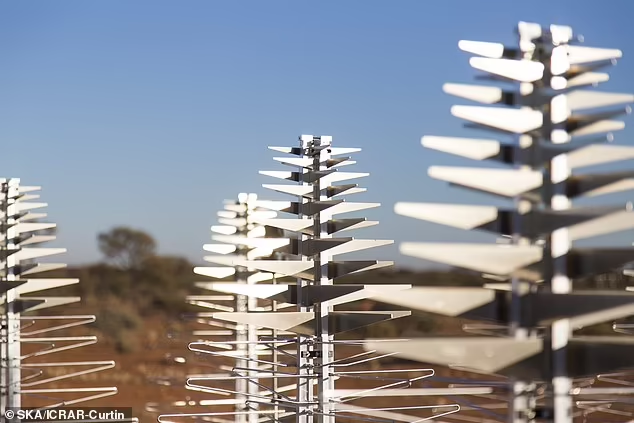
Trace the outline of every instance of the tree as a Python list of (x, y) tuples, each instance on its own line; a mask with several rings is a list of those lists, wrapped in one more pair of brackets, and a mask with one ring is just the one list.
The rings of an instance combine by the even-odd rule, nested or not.
[(112, 229), (108, 232), (98, 234), (98, 242), (99, 248), (108, 262), (124, 270), (129, 270), (140, 269), (148, 258), (153, 257), (156, 251), (156, 241), (148, 234), (142, 231), (126, 227), (120, 226)]

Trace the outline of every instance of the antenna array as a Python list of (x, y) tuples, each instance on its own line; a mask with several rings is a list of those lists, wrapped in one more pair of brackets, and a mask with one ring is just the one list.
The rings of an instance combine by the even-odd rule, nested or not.
[[(0, 381), (0, 413), (10, 408), (17, 409), (28, 407), (54, 408), (73, 406), (92, 400), (116, 394), (116, 387), (93, 387), (69, 388), (59, 387), (58, 383), (69, 379), (99, 372), (115, 367), (114, 361), (78, 361), (52, 362), (44, 360), (48, 355), (95, 344), (98, 339), (94, 336), (56, 336), (55, 332), (84, 325), (95, 321), (95, 315), (41, 315), (43, 310), (80, 301), (80, 297), (63, 297), (43, 296), (38, 292), (79, 283), (79, 279), (53, 278), (37, 278), (41, 273), (63, 268), (66, 264), (48, 263), (38, 263), (36, 259), (63, 253), (67, 250), (63, 248), (41, 248), (40, 244), (56, 239), (50, 232), (57, 226), (53, 223), (40, 222), (47, 214), (32, 211), (46, 207), (47, 203), (29, 202), (40, 197), (31, 193), (39, 191), (40, 187), (21, 185), (19, 178), (0, 179), (0, 238), (3, 244), (2, 268), (0, 276), (2, 300), (2, 327), (0, 331), (0, 355), (2, 362)], [(137, 418), (127, 418), (116, 422), (137, 422)]]
[[(224, 291), (270, 301), (279, 309), (292, 304), (297, 311), (241, 311), (213, 313), (208, 317), (233, 324), (279, 331), (269, 338), (267, 331), (247, 344), (260, 352), (257, 359), (247, 358), (248, 365), (236, 365), (230, 377), (206, 377), (197, 382), (198, 389), (214, 393), (243, 395), (244, 391), (220, 388), (223, 382), (245, 380), (255, 388), (247, 391), (245, 405), (248, 409), (239, 411), (163, 415), (158, 418), (162, 422), (177, 422), (179, 418), (236, 419), (246, 419), (250, 422), (294, 420), (301, 423), (327, 423), (346, 418), (356, 421), (403, 418), (411, 422), (420, 422), (454, 413), (460, 408), (455, 404), (435, 406), (422, 405), (374, 407), (366, 400), (381, 396), (415, 397), (447, 394), (442, 390), (416, 389), (416, 383), (430, 378), (434, 374), (432, 369), (369, 370), (364, 365), (387, 355), (374, 356), (372, 351), (361, 351), (363, 340), (340, 340), (336, 335), (376, 323), (406, 316), (411, 312), (395, 311), (358, 312), (350, 310), (348, 303), (389, 293), (407, 291), (411, 285), (348, 285), (335, 282), (347, 275), (390, 266), (393, 262), (338, 260), (335, 256), (389, 244), (393, 241), (356, 239), (339, 235), (346, 231), (372, 226), (378, 223), (361, 218), (334, 218), (339, 215), (378, 207), (378, 203), (357, 203), (345, 201), (340, 197), (366, 191), (355, 184), (334, 184), (366, 176), (366, 173), (342, 172), (339, 168), (353, 163), (347, 155), (361, 149), (332, 147), (332, 137), (302, 135), (299, 147), (269, 147), (292, 157), (276, 157), (275, 161), (298, 169), (294, 171), (266, 171), (261, 174), (298, 183), (293, 185), (263, 185), (270, 190), (296, 197), (295, 201), (258, 201), (257, 206), (277, 212), (291, 214), (294, 218), (253, 218), (257, 223), (282, 230), (292, 236), (275, 239), (258, 240), (249, 246), (269, 249), (284, 255), (285, 260), (235, 259), (225, 264), (296, 279), (294, 283), (260, 284), (247, 287), (243, 284), (227, 284), (222, 287)], [(211, 342), (197, 342), (190, 345), (190, 350), (222, 357), (230, 354), (218, 350), (221, 346)], [(369, 385), (359, 389), (337, 389), (336, 382), (366, 381)], [(335, 354), (335, 345), (345, 348), (342, 358)], [(217, 292), (219, 283), (209, 287)], [(466, 387), (462, 393), (472, 393)]]
[[(468, 230), (484, 230), (504, 236), (503, 244), (402, 243), (401, 253), (475, 271), (494, 281), (478, 288), (415, 288), (409, 297), (383, 300), (445, 315), (495, 321), (495, 325), (478, 325), (478, 329), (489, 328), (491, 337), (433, 338), (403, 344), (368, 342), (366, 348), (388, 353), (398, 351), (400, 356), (425, 362), (456, 366), (508, 377), (511, 396), (507, 421), (572, 423), (575, 418), (595, 412), (611, 412), (605, 401), (586, 406), (601, 389), (590, 387), (594, 375), (633, 365), (634, 342), (623, 337), (574, 335), (574, 330), (634, 314), (634, 296), (627, 292), (572, 290), (575, 279), (619, 268), (632, 260), (633, 248), (577, 248), (572, 242), (633, 227), (631, 206), (601, 207), (572, 207), (573, 199), (631, 190), (633, 171), (592, 174), (575, 172), (584, 167), (634, 158), (634, 147), (605, 145), (624, 124), (614, 118), (630, 111), (629, 107), (615, 107), (634, 101), (634, 96), (581, 89), (608, 80), (608, 74), (595, 72), (614, 63), (622, 55), (619, 50), (577, 46), (571, 27), (553, 25), (546, 29), (537, 24), (522, 22), (518, 25), (519, 48), (510, 48), (498, 43), (460, 41), (459, 48), (476, 56), (470, 59), (471, 66), (486, 73), (481, 79), (515, 85), (514, 89), (445, 83), (444, 92), (477, 102), (511, 107), (452, 106), (452, 115), (470, 121), (466, 126), (512, 136), (514, 143), (495, 140), (423, 136), (422, 143), (425, 147), (476, 160), (491, 160), (509, 166), (496, 169), (432, 166), (428, 175), (456, 186), (514, 200), (515, 208), (447, 204), (397, 203), (395, 209), (398, 214)], [(572, 398), (575, 394), (582, 402), (575, 409)]]

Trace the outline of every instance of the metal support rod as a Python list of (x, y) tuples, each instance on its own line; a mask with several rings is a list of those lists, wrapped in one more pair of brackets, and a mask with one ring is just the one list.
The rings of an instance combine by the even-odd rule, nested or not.
[[(11, 300), (7, 292), (3, 296), (3, 312), (0, 333), (0, 355), (1, 363), (0, 386), (0, 412), (4, 413), (9, 404), (9, 391), (10, 381), (8, 358), (9, 360), (9, 344), (8, 340), (9, 326), (9, 303)], [(9, 188), (8, 183), (4, 182), (1, 186), (2, 191), (1, 207), (3, 227), (2, 232), (6, 231), (6, 218), (8, 211)], [(8, 264), (5, 260), (2, 272), (3, 280), (6, 280), (9, 270)], [(7, 250), (8, 244), (8, 236), (3, 239), (3, 249)]]
[[(275, 344), (273, 344), (272, 353), (272, 357), (271, 361), (274, 363), (272, 367), (272, 388), (273, 392), (272, 397), (274, 405), (273, 408), (273, 421), (276, 422), (279, 420), (281, 408), (276, 404), (279, 397), (277, 393), (280, 388), (278, 378), (276, 377), (279, 370), (278, 359), (279, 361), (279, 353), (277, 348)], [(272, 301), (271, 311), (276, 312), (278, 307), (276, 301)], [(272, 339), (276, 340), (278, 336), (278, 331), (274, 328), (272, 331)], [(272, 284), (277, 286), (277, 278), (275, 274), (273, 274)]]
[[(247, 344), (248, 338), (248, 332), (247, 325), (237, 324), (236, 336), (238, 356), (244, 358), (236, 360), (236, 366), (242, 369), (250, 367), (251, 363), (247, 360), (250, 356), (249, 345)], [(248, 379), (241, 378), (237, 378), (235, 382), (236, 396), (236, 411), (245, 411), (245, 404), (248, 400), (248, 395), (249, 383)], [(244, 313), (248, 311), (248, 297), (244, 295), (236, 295), (236, 304), (235, 308), (236, 312)], [(236, 268), (236, 282), (239, 284), (246, 284), (247, 282), (244, 276), (245, 268), (238, 266)], [(236, 423), (248, 423), (247, 415), (243, 414), (236, 414)], [(240, 254), (239, 257), (244, 255)]]
[[(569, 394), (571, 382), (566, 373), (566, 347), (569, 334), (569, 326), (566, 320), (560, 320), (553, 324), (545, 340), (545, 348), (552, 350), (547, 353), (547, 372), (552, 372), (550, 392), (555, 423), (570, 423), (572, 418), (572, 401)], [(535, 25), (520, 23), (518, 30), (520, 40), (519, 46), (523, 59), (540, 62), (544, 67), (543, 78), (532, 83), (532, 87), (522, 90), (537, 99), (550, 98), (552, 73), (551, 69), (565, 64), (555, 62), (565, 60), (559, 55), (553, 56), (553, 50), (559, 47), (554, 44), (552, 30), (558, 31), (557, 27), (553, 27), (549, 30), (541, 30), (540, 36), (535, 37)], [(563, 228), (556, 231), (548, 236), (545, 243), (544, 264), (544, 278), (546, 285), (552, 292), (565, 294), (571, 291), (571, 285), (567, 274), (566, 257), (570, 243), (568, 239), (567, 229)], [(545, 209), (558, 210), (570, 208), (570, 200), (566, 197), (565, 184), (569, 171), (565, 155), (559, 155), (543, 166), (543, 179), (541, 207)], [(539, 110), (542, 114), (542, 125), (540, 131), (530, 138), (531, 148), (542, 158), (543, 143), (552, 143), (552, 133), (555, 126), (552, 116), (566, 116), (568, 111), (566, 102), (542, 101), (539, 106), (530, 108)], [(552, 110), (552, 104), (565, 110)]]
[[(235, 408), (236, 414), (235, 419), (236, 423), (258, 423), (258, 413), (246, 413), (250, 410), (253, 411), (259, 408), (258, 403), (249, 400), (254, 396), (258, 394), (260, 390), (258, 375), (259, 370), (257, 345), (258, 339), (258, 328), (252, 325), (236, 324), (236, 349), (239, 357), (236, 361), (236, 367), (240, 372), (246, 369), (246, 377), (239, 377), (235, 378), (236, 404)], [(255, 194), (239, 193), (237, 204), (238, 210), (234, 218), (242, 223), (236, 225), (236, 231), (235, 235), (239, 237), (250, 238), (250, 232), (255, 229), (253, 218), (257, 208), (257, 198)], [(257, 298), (237, 293), (235, 297), (235, 312), (246, 313), (255, 311), (258, 303)], [(251, 273), (247, 267), (236, 265), (235, 282), (241, 285), (250, 285), (249, 278)], [(237, 244), (235, 258), (239, 260), (248, 260), (248, 253), (251, 248), (247, 245)]]
[[(547, 355), (550, 360), (548, 371), (552, 372), (550, 392), (552, 396), (553, 423), (572, 423), (573, 415), (572, 411), (573, 403), (570, 393), (572, 382), (567, 373), (567, 347), (570, 334), (570, 325), (567, 319), (554, 321), (546, 338), (549, 343), (546, 347), (551, 350)], [(566, 257), (570, 248), (570, 244), (567, 227), (555, 231), (548, 237), (546, 250), (548, 253), (544, 258), (547, 270), (544, 275), (546, 284), (552, 292), (564, 295), (570, 292), (572, 288), (568, 274)], [(570, 174), (566, 155), (562, 154), (554, 158), (544, 166), (544, 185), (542, 202), (545, 209), (562, 210), (571, 208), (571, 202), (566, 193), (566, 182)], [(542, 53), (539, 58), (544, 67), (544, 74), (540, 88), (546, 95), (554, 75), (552, 70), (567, 65), (567, 56), (553, 54), (555, 49), (562, 48), (553, 33), (557, 28), (551, 27), (551, 31), (544, 31), (537, 49)], [(553, 143), (553, 133), (561, 116), (564, 121), (568, 114), (568, 107), (565, 101), (556, 101), (557, 96), (565, 100), (565, 95), (555, 96), (550, 102), (545, 102), (542, 108), (543, 123), (540, 136), (544, 142)]]
[[(21, 374), (20, 370), (21, 360), (21, 353), (19, 336), (20, 330), (20, 313), (15, 310), (17, 295), (15, 289), (10, 289), (4, 296), (4, 315), (2, 321), (2, 390), (2, 413), (7, 407), (14, 408), (19, 408), (21, 404), (20, 391)], [(17, 236), (15, 228), (17, 215), (16, 203), (19, 195), (19, 179), (10, 179), (2, 184), (2, 218), (0, 224), (4, 233), (3, 250), (8, 251), (14, 249)], [(7, 255), (4, 261), (3, 281), (7, 282), (16, 280), (15, 270), (17, 263), (14, 255)]]
[[(317, 419), (318, 423), (335, 423), (331, 400), (326, 394), (334, 390), (334, 380), (331, 374), (331, 369), (329, 365), (334, 359), (333, 337), (330, 332), (329, 325), (329, 315), (331, 308), (327, 301), (315, 305), (315, 333), (320, 352), (315, 361), (318, 378), (318, 408), (320, 412)], [(332, 260), (328, 252), (322, 252), (315, 256), (315, 285), (332, 285), (328, 272), (328, 263)], [(318, 213), (314, 219), (314, 227), (315, 239), (322, 239), (331, 237), (328, 233), (326, 224), (331, 219), (327, 210)], [(327, 148), (323, 147), (331, 142), (319, 139), (314, 141), (321, 149), (312, 162), (314, 171), (326, 170), (326, 163), (330, 158)], [(313, 184), (313, 197), (325, 202), (328, 198), (322, 192), (320, 179)]]
[[(313, 365), (311, 356), (312, 352), (312, 348), (309, 343), (312, 343), (312, 339), (301, 335), (297, 337), (297, 395), (298, 409), (296, 415), (296, 423), (313, 423), (312, 411), (308, 405), (313, 399), (313, 379), (308, 376), (312, 374)], [(297, 282), (297, 312), (307, 312), (310, 308), (302, 306), (303, 296), (303, 288), (308, 285), (308, 281), (298, 277)], [(301, 152), (304, 153), (299, 157), (305, 157), (305, 153), (309, 151), (312, 147), (312, 136), (308, 137), (303, 136), (299, 139)], [(308, 236), (298, 231), (298, 255), (303, 261), (308, 259), (302, 252), (302, 245), (304, 241), (308, 240)], [(300, 219), (305, 218), (302, 208), (309, 201), (302, 196), (298, 196), (299, 211), (298, 216)], [(310, 185), (300, 178), (300, 185)], [(298, 171), (300, 174), (304, 172), (304, 167), (299, 167)]]
[[(510, 423), (533, 423), (535, 414), (534, 383), (530, 381), (513, 380), (512, 384), (510, 408), (508, 419)], [(521, 321), (522, 312), (521, 305), (524, 285), (530, 283), (513, 276), (511, 282), (511, 310), (510, 335), (519, 341), (536, 335), (533, 328), (524, 327)], [(540, 166), (541, 147), (539, 138), (531, 135), (520, 135), (517, 140), (518, 146), (528, 159), (529, 166), (525, 164), (519, 167), (525, 170), (534, 170)], [(525, 245), (532, 241), (521, 236), (523, 223), (520, 216), (529, 212), (533, 209), (538, 208), (539, 204), (519, 196), (514, 201), (518, 214), (514, 224), (512, 242), (518, 245)], [(525, 48), (529, 45), (533, 45), (526, 38), (521, 27), (518, 27), (518, 45), (522, 60), (536, 61), (535, 50)], [(539, 84), (519, 83), (519, 91), (520, 95), (535, 95), (539, 88)]]
[[(248, 366), (250, 370), (248, 374), (250, 383), (248, 385), (247, 392), (250, 397), (257, 394), (259, 390), (257, 375), (259, 368), (257, 361), (258, 355), (257, 347), (258, 335), (258, 328), (252, 325), (247, 325), (247, 338), (248, 344), (247, 353), (250, 360)], [(246, 226), (247, 232), (252, 230), (256, 227), (251, 220), (251, 213), (257, 208), (257, 204), (253, 200), (257, 198), (248, 194), (245, 214)], [(257, 298), (253, 297), (247, 297), (247, 305), (248, 311), (253, 311), (257, 308), (258, 302)], [(258, 423), (259, 419), (257, 413), (251, 413), (248, 419), (250, 423)], [(253, 409), (258, 409), (258, 404), (253, 404), (248, 408)], [(250, 283), (247, 277), (246, 284)]]

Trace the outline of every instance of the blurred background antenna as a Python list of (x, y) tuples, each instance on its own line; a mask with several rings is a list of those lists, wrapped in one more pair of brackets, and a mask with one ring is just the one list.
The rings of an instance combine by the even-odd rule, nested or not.
[[(204, 244), (204, 250), (214, 255), (205, 256), (204, 260), (216, 265), (212, 267), (194, 267), (195, 274), (217, 279), (217, 282), (195, 282), (196, 287), (204, 291), (203, 295), (189, 295), (186, 300), (189, 304), (204, 308), (209, 311), (195, 313), (189, 318), (208, 328), (194, 331), (192, 341), (201, 342), (211, 341), (223, 349), (226, 359), (204, 360), (210, 356), (195, 353), (196, 361), (187, 356), (172, 357), (176, 364), (195, 364), (217, 369), (220, 373), (189, 373), (184, 379), (159, 381), (174, 386), (185, 386), (188, 380), (198, 380), (206, 378), (231, 377), (233, 368), (250, 369), (250, 375), (257, 369), (258, 356), (267, 352), (257, 347), (258, 336), (275, 337), (275, 332), (267, 329), (259, 329), (253, 325), (234, 324), (213, 318), (213, 312), (238, 312), (242, 313), (272, 310), (271, 305), (258, 304), (257, 297), (250, 297), (244, 294), (256, 288), (257, 283), (276, 282), (276, 274), (268, 272), (262, 272), (233, 264), (236, 259), (251, 260), (266, 258), (283, 259), (283, 254), (275, 254), (272, 247), (279, 244), (279, 240), (269, 238), (281, 238), (283, 231), (260, 224), (258, 220), (275, 218), (278, 213), (259, 206), (261, 202), (255, 193), (239, 193), (237, 200), (225, 200), (223, 209), (217, 213), (219, 225), (211, 226), (213, 244)], [(211, 409), (221, 411), (229, 409), (237, 413), (234, 419), (214, 419), (201, 417), (193, 420), (208, 421), (254, 422), (254, 418), (245, 413), (248, 395), (259, 390), (258, 385), (250, 384), (246, 378), (237, 378), (233, 388), (235, 395), (228, 399), (226, 394), (216, 398), (209, 398), (209, 393), (192, 386), (186, 385), (190, 392), (199, 394), (181, 401), (166, 403), (146, 403), (146, 410), (155, 413), (174, 411), (175, 406), (204, 411)]]

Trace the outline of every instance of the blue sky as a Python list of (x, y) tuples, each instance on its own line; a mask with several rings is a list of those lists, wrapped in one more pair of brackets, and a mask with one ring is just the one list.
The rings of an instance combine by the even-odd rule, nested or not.
[[(184, 255), (198, 262), (221, 201), (243, 191), (258, 192), (262, 197), (280, 199), (260, 187), (275, 180), (258, 174), (258, 170), (281, 170), (266, 145), (295, 145), (298, 134), (333, 135), (336, 145), (362, 147), (354, 171), (371, 171), (371, 176), (360, 182), (369, 189), (354, 200), (382, 202), (382, 207), (367, 214), (382, 225), (359, 232), (357, 236), (402, 241), (451, 241), (489, 239), (394, 215), (393, 204), (401, 200), (476, 203), (492, 202), (490, 198), (450, 188), (427, 177), (426, 168), (433, 164), (472, 166), (470, 161), (422, 149), (421, 135), (482, 136), (462, 129), (461, 121), (449, 115), (451, 104), (466, 104), (441, 92), (443, 82), (474, 82), (467, 55), (456, 48), (459, 39), (515, 43), (513, 30), (519, 20), (570, 25), (585, 36), (588, 46), (622, 48), (625, 57), (610, 71), (612, 80), (600, 89), (634, 93), (634, 28), (631, 24), (634, 8), (632, 0), (592, 1), (534, 1), (530, 2), (449, 0), (437, 1), (270, 1), (122, 0), (6, 1), (0, 2), (0, 138), (3, 147), (1, 175), (44, 186), (42, 196), (49, 204), (49, 217), (59, 225), (58, 245), (67, 247), (69, 263), (97, 261), (96, 234), (120, 223), (143, 229), (155, 236), (163, 253)], [(374, 251), (374, 258), (392, 259), (402, 266), (426, 265), (399, 255), (396, 246)], [(629, 128), (617, 135), (617, 144), (631, 142), (634, 124), (629, 117)], [(612, 203), (628, 200), (631, 194), (601, 199)], [(630, 242), (632, 233), (620, 236), (619, 243)]]

